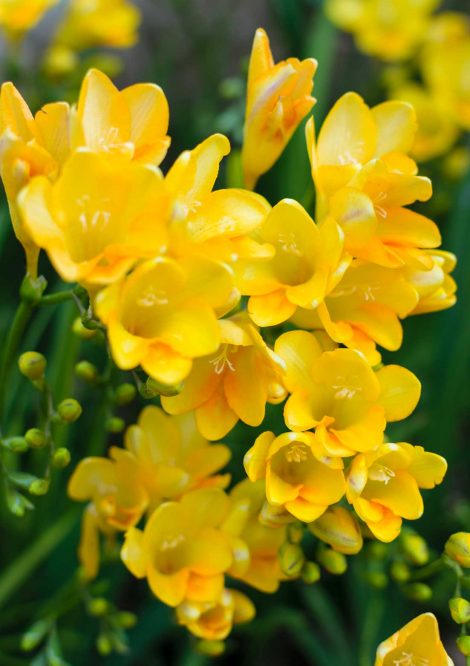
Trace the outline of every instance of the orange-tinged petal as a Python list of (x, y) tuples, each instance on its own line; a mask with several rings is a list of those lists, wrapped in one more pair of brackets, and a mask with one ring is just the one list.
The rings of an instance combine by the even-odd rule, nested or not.
[(294, 517), (303, 522), (309, 523), (320, 517), (326, 511), (326, 506), (312, 504), (301, 497), (297, 497), (295, 500), (286, 502), (285, 507)]
[(257, 325), (261, 327), (274, 326), (279, 324), (290, 318), (296, 310), (297, 306), (286, 297), (286, 290), (283, 288), (266, 294), (258, 296), (251, 296), (248, 303), (248, 311), (250, 316)]

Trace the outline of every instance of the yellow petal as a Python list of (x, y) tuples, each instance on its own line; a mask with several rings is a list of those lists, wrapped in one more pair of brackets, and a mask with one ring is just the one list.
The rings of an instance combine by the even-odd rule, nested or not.
[(421, 384), (414, 374), (408, 370), (400, 366), (394, 365), (389, 365), (381, 368), (376, 374), (381, 386), (381, 392), (380, 403), (384, 408), (387, 421), (397, 421), (406, 418), (415, 408), (419, 400), (421, 392)]
[(142, 367), (151, 377), (165, 385), (172, 386), (179, 384), (189, 375), (192, 367), (192, 359), (186, 357), (166, 346), (157, 342), (149, 345), (147, 353), (141, 362)]
[(382, 103), (372, 108), (371, 113), (377, 127), (377, 144), (375, 154), (379, 157), (388, 153), (397, 151), (403, 153), (408, 153), (412, 148), (417, 128), (416, 115), (412, 105), (404, 102), (394, 100)]
[(145, 162), (150, 162), (158, 166), (165, 156), (171, 140), (166, 136), (169, 120), (169, 109), (167, 100), (161, 88), (154, 84), (146, 83), (133, 85), (122, 90), (120, 94), (130, 110), (130, 133), (129, 137), (136, 147), (134, 159)]
[(139, 528), (132, 527), (126, 532), (124, 545), (121, 550), (121, 558), (126, 566), (135, 577), (142, 578), (146, 576), (148, 563), (148, 554), (143, 541), (144, 537), (143, 533)]
[(275, 438), (274, 433), (267, 431), (258, 436), (253, 446), (246, 452), (244, 459), (244, 467), (247, 475), (250, 481), (254, 482), (265, 478), (266, 470), (266, 466), (269, 449)]

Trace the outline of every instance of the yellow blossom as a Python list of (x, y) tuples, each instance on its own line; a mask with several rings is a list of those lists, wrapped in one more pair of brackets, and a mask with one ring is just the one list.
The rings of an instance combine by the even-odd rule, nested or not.
[(446, 652), (440, 638), (438, 624), (434, 615), (430, 613), (424, 613), (413, 619), (389, 638), (380, 644), (377, 651), (375, 666), (392, 666), (396, 664), (410, 664), (436, 666), (453, 666), (453, 662)]
[(230, 501), (222, 490), (215, 488), (194, 490), (185, 495), (180, 502), (166, 502), (153, 512), (143, 531), (134, 527), (127, 532), (121, 555), (124, 563), (134, 576), (147, 579), (152, 592), (162, 601), (168, 605), (176, 607), (185, 600), (200, 602), (214, 602), (220, 598), (224, 585), (224, 573), (232, 565), (232, 554), (229, 542), (219, 528), (229, 510)]
[(410, 268), (405, 271), (407, 282), (415, 288), (419, 296), (419, 300), (417, 304), (410, 314), (420, 314), (439, 311), (450, 307), (454, 305), (456, 301), (456, 293), (457, 286), (454, 280), (450, 275), (456, 264), (456, 257), (452, 253), (444, 251), (433, 250), (428, 253), (432, 259), (433, 263), (431, 270), (414, 270)]
[(296, 58), (290, 58), (275, 65), (272, 55), (267, 34), (260, 27), (255, 33), (248, 73), (246, 113), (242, 156), (245, 184), (249, 189), (253, 189), (260, 175), (268, 171), (280, 156), (295, 130), (301, 121), (311, 109), (316, 101), (311, 95), (317, 62), (311, 58), (301, 61)]
[(208, 640), (224, 640), (229, 634), (233, 625), (251, 621), (255, 615), (255, 607), (248, 597), (237, 590), (231, 590), (225, 588), (216, 602), (205, 602), (185, 601), (176, 608), (176, 616), (179, 624), (184, 625), (196, 637)]
[(245, 469), (250, 480), (254, 482), (264, 478), (266, 482), (266, 497), (269, 503), (278, 507), (282, 507), (296, 518), (305, 522), (311, 522), (323, 514), (328, 506), (340, 500), (345, 493), (345, 478), (342, 470), (329, 467), (314, 456), (315, 435), (311, 432), (285, 433), (277, 437), (271, 432), (265, 432), (258, 437), (253, 446), (246, 454), (244, 460)]
[(291, 317), (299, 306), (313, 310), (322, 302), (325, 296), (340, 280), (349, 263), (349, 259), (343, 257), (343, 233), (334, 220), (330, 218), (319, 228), (301, 205), (294, 200), (286, 199), (276, 205), (267, 216), (260, 228), (255, 233), (255, 238), (272, 245), (275, 249), (275, 254), (271, 259), (238, 261), (234, 267), (237, 277), (237, 284), (242, 293), (249, 295), (248, 310), (252, 319), (260, 326), (269, 326), (279, 324)]
[(399, 60), (411, 57), (421, 42), (431, 20), (431, 14), (440, 3), (440, 0), (327, 0), (326, 5), (326, 12), (332, 22), (339, 27), (353, 34), (358, 48), (365, 53), (389, 61)]
[(358, 515), (367, 525), (376, 538), (385, 542), (389, 542), (396, 538), (400, 532), (403, 518), (409, 520), (419, 519), (423, 512), (423, 502), (419, 488), (429, 489), (442, 482), (447, 466), (445, 459), (436, 454), (427, 452), (420, 446), (413, 446), (407, 443), (388, 443), (380, 446), (377, 450), (358, 455), (354, 459), (348, 472), (346, 496)]
[(363, 541), (361, 531), (357, 521), (352, 512), (341, 506), (330, 506), (322, 516), (309, 525), (309, 530), (318, 538), (329, 545), (335, 550), (341, 553), (350, 555), (358, 553), (362, 549)]
[(239, 419), (251, 426), (260, 425), (264, 419), (266, 402), (277, 403), (284, 399), (285, 391), (282, 385), (283, 362), (265, 343), (258, 331), (244, 313), (219, 321), (221, 346), (210, 355), (195, 361), (191, 372), (179, 394), (171, 397), (162, 397), (162, 404), (165, 410), (172, 414), (180, 414), (194, 409), (198, 428), (204, 437), (210, 440), (220, 439), (233, 428)]
[(48, 10), (59, 2), (59, 0), (3, 0), (0, 3), (0, 27), (6, 30), (7, 34), (13, 38), (21, 37), (24, 33), (32, 29), (43, 17)]
[(120, 369), (131, 369), (140, 365), (152, 377), (163, 384), (171, 386), (178, 384), (188, 376), (193, 364), (193, 359), (216, 353), (221, 339), (216, 313), (224, 314), (234, 303), (233, 276), (228, 267), (222, 263), (202, 258), (193, 258), (178, 262), (169, 258), (160, 257), (140, 264), (131, 274), (100, 292), (97, 296), (95, 305), (98, 316), (108, 328), (108, 335), (114, 360)]
[(350, 456), (357, 452), (371, 451), (381, 444), (386, 423), (403, 419), (414, 410), (420, 395), (420, 384), (414, 374), (399, 365), (385, 366), (374, 372), (362, 355), (355, 351), (346, 349), (324, 351), (315, 335), (302, 331), (292, 331), (281, 335), (276, 342), (275, 350), (286, 364), (285, 385), (290, 394), (284, 409), (284, 415), (287, 426), (292, 430), (301, 431), (313, 428), (315, 432), (309, 434), (310, 447), (317, 458), (328, 462), (330, 457)]

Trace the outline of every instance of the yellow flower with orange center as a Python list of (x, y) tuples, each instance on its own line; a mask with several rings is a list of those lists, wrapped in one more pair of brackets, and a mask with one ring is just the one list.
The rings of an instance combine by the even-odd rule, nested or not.
[(438, 623), (434, 615), (430, 613), (423, 613), (412, 620), (390, 637), (379, 645), (376, 657), (375, 666), (393, 666), (397, 664), (423, 666), (453, 666), (454, 662), (447, 654), (440, 638)]

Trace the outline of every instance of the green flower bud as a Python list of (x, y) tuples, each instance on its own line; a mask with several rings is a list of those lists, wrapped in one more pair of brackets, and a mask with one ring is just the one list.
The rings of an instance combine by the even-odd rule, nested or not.
[(214, 657), (221, 656), (225, 651), (225, 644), (223, 641), (209, 640), (201, 640), (196, 644), (196, 648), (199, 653), (210, 657)]
[(457, 647), (461, 653), (465, 656), (470, 656), (470, 636), (463, 635), (458, 638), (457, 637), (456, 643)]
[(390, 574), (392, 579), (400, 583), (403, 583), (409, 580), (411, 573), (409, 567), (403, 562), (398, 561), (394, 561), (390, 568)]
[(102, 656), (106, 656), (112, 653), (113, 648), (112, 643), (108, 634), (102, 633), (97, 637), (96, 646), (98, 651)]
[(449, 607), (452, 618), (457, 624), (464, 624), (470, 621), (470, 603), (465, 599), (461, 597), (455, 597), (449, 600)]
[(413, 601), (421, 602), (426, 601), (432, 598), (432, 590), (430, 586), (424, 583), (420, 582), (406, 584), (402, 589), (406, 597)]
[(470, 533), (466, 532), (459, 532), (452, 535), (445, 544), (445, 553), (453, 560), (463, 567), (470, 568)]
[(302, 549), (299, 544), (284, 543), (279, 550), (279, 557), (281, 570), (287, 577), (296, 577), (301, 574), (305, 561), (305, 557)]
[(324, 548), (319, 551), (317, 555), (317, 561), (330, 573), (336, 575), (342, 575), (347, 569), (347, 562), (346, 558), (343, 554), (328, 548)]
[(130, 383), (123, 383), (117, 387), (115, 391), (114, 397), (116, 404), (120, 406), (125, 405), (133, 401), (137, 393), (136, 387)]
[(43, 448), (47, 442), (45, 434), (43, 431), (37, 428), (31, 428), (26, 432), (24, 437), (30, 447), (36, 449)]
[(71, 460), (71, 455), (68, 449), (63, 447), (59, 447), (54, 453), (52, 457), (52, 463), (54, 467), (58, 469), (62, 469), (68, 466)]
[(118, 417), (110, 417), (106, 422), (106, 431), (113, 433), (119, 433), (123, 431), (125, 427), (125, 422), (122, 418)]
[(120, 627), (124, 629), (131, 629), (136, 625), (137, 621), (137, 616), (133, 613), (126, 611), (119, 611), (115, 617), (117, 622)]
[(386, 588), (388, 584), (389, 580), (385, 572), (381, 571), (368, 571), (365, 576), (366, 581), (373, 587), (376, 589), (381, 590)]
[(97, 329), (91, 329), (87, 328), (82, 324), (81, 318), (77, 317), (73, 322), (72, 329), (73, 333), (82, 339), (87, 340), (94, 338), (97, 334)]
[(378, 560), (382, 560), (386, 558), (388, 551), (387, 544), (377, 541), (373, 541), (375, 542), (370, 543), (369, 548), (368, 546), (367, 554), (370, 558)]
[(429, 561), (429, 550), (426, 541), (419, 535), (409, 530), (403, 530), (400, 539), (400, 544), (404, 553), (411, 562), (416, 565), (421, 566), (425, 564)]
[(27, 451), (29, 447), (27, 440), (23, 437), (15, 436), (0, 441), (3, 448), (14, 453), (23, 453)]
[(91, 363), (85, 360), (81, 361), (75, 365), (75, 372), (78, 377), (83, 380), (90, 383), (95, 383), (98, 377), (98, 371), (96, 367)]
[(50, 484), (49, 480), (45, 479), (37, 479), (31, 483), (28, 489), (30, 493), (35, 496), (41, 496), (45, 495), (48, 491)]
[(299, 544), (302, 540), (305, 530), (303, 526), (300, 522), (292, 522), (287, 527), (287, 538), (290, 543), (295, 544)]
[(32, 351), (23, 353), (19, 358), (18, 363), (20, 372), (30, 380), (35, 381), (43, 379), (47, 363), (45, 358), (42, 354)]
[(165, 385), (157, 381), (150, 377), (149, 376), (145, 383), (139, 387), (139, 391), (142, 397), (146, 399), (150, 399), (160, 395), (169, 397), (174, 396), (180, 393), (183, 385), (182, 383), (174, 386)]
[(321, 572), (320, 568), (316, 562), (307, 561), (304, 565), (302, 571), (301, 577), (303, 582), (307, 584), (312, 584), (317, 583), (321, 576)]
[(57, 408), (57, 411), (60, 417), (64, 422), (71, 423), (75, 422), (80, 416), (82, 412), (82, 408), (78, 401), (72, 398), (67, 398), (60, 403)]
[(96, 598), (91, 600), (88, 605), (87, 609), (89, 614), (97, 617), (105, 615), (109, 608), (109, 603), (105, 598), (101, 597)]

